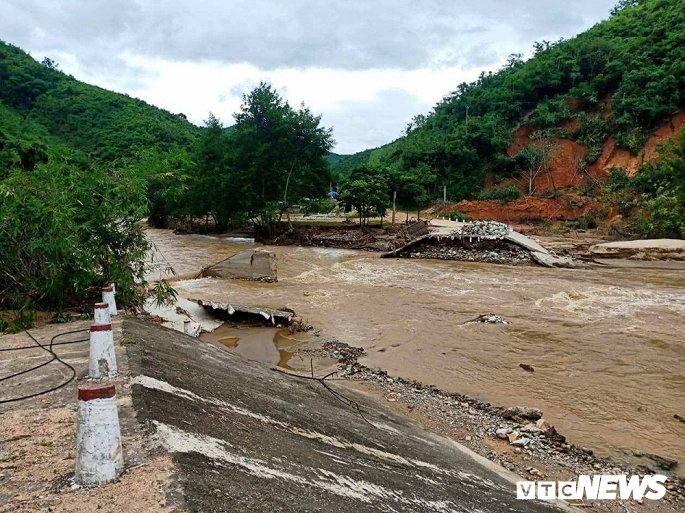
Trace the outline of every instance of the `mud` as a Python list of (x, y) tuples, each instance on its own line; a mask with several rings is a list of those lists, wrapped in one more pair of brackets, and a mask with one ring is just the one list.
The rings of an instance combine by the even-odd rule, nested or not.
[[(279, 284), (222, 281), (210, 279), (181, 280), (175, 284), (181, 296), (223, 300), (228, 293), (242, 304), (291, 309), (325, 334), (368, 351), (362, 362), (369, 367), (379, 367), (394, 375), (435, 385), (445, 391), (463, 393), (503, 406), (522, 404), (541, 408), (550, 422), (573, 443), (589, 447), (601, 455), (632, 463), (647, 462), (633, 452), (666, 455), (685, 462), (685, 425), (674, 418), (685, 403), (685, 344), (681, 335), (685, 301), (685, 274), (679, 272), (623, 269), (575, 270), (501, 266), (475, 263), (403, 259), (382, 260), (372, 253), (320, 248), (272, 247), (278, 258)], [(182, 268), (195, 261), (195, 269), (246, 247), (207, 237), (179, 236), (156, 230), (148, 233), (169, 259)], [(511, 324), (463, 324), (483, 313), (499, 314)], [(534, 367), (534, 374), (521, 369), (521, 363)], [(674, 470), (682, 474), (682, 464)]]

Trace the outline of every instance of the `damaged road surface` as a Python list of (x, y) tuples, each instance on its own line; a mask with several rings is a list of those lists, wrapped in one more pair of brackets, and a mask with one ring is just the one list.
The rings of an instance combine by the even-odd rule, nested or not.
[(125, 320), (124, 334), (132, 344), (127, 347), (131, 367), (133, 404), (139, 420), (172, 455), (179, 471), (176, 480), (188, 511), (204, 512), (227, 511), (348, 511), (357, 513), (370, 511), (467, 512), (541, 512), (562, 511), (559, 505), (516, 500), (515, 477), (448, 439), (428, 432), (362, 395), (325, 381), (330, 388), (359, 403), (362, 414), (316, 381), (277, 373), (261, 364), (165, 328), (135, 320)]

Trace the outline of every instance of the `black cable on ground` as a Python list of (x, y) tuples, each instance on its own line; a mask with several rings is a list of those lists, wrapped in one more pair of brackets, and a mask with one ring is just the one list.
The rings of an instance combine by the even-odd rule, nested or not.
[[(0, 348), (0, 352), (5, 352), (23, 350), (34, 349), (37, 347), (34, 345), (28, 345), (30, 346), (25, 346), (5, 348)], [(71, 344), (90, 340), (89, 339), (80, 339), (68, 341), (52, 343), (50, 347), (54, 346)], [(71, 334), (89, 331), (88, 327), (83, 329), (77, 330), (61, 333), (57, 335), (52, 339), (59, 337), (70, 334)]]
[(0, 404), (15, 402), (43, 395), (61, 388), (72, 382), (76, 376), (76, 371), (71, 365), (63, 361), (53, 350), (53, 345), (61, 345), (69, 343), (83, 342), (90, 339), (80, 339), (76, 341), (63, 342), (55, 344), (55, 339), (71, 334), (87, 331), (87, 329), (80, 329), (61, 333), (56, 335), (51, 338), (49, 347), (43, 345), (31, 334), (26, 329), (25, 332), (35, 343), (39, 347), (54, 356), (50, 360), (32, 368), (14, 374), (7, 377), (3, 377), (0, 382), (26, 373), (44, 366), (56, 360), (71, 371), (71, 376), (64, 382), (51, 388), (34, 393), (14, 398), (0, 400)]

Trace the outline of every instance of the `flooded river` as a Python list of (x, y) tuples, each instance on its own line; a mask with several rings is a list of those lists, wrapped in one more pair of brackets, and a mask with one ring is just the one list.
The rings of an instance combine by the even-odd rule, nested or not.
[[(578, 270), (520, 267), (443, 261), (379, 259), (377, 254), (344, 250), (294, 247), (269, 247), (277, 254), (279, 282), (274, 284), (210, 279), (190, 279), (200, 268), (254, 245), (249, 242), (195, 235), (177, 236), (166, 230), (149, 230), (149, 238), (157, 245), (162, 262), (167, 261), (183, 279), (174, 284), (181, 296), (276, 308), (288, 307), (327, 335), (368, 351), (361, 363), (386, 370), (392, 375), (419, 380), (448, 391), (463, 393), (500, 405), (524, 405), (542, 408), (546, 418), (573, 442), (621, 460), (631, 460), (630, 451), (654, 453), (680, 460), (679, 474), (685, 474), (685, 424), (674, 418), (674, 414), (685, 416), (685, 272), (626, 269)], [(463, 323), (485, 312), (499, 314), (511, 323), (507, 325)], [(521, 362), (533, 366), (533, 374), (520, 368)]]

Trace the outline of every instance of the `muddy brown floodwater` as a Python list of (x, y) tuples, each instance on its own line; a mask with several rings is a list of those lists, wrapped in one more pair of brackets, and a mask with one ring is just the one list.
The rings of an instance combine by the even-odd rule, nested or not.
[[(677, 472), (685, 475), (685, 424), (674, 418), (674, 413), (685, 417), (685, 272), (636, 269), (569, 270), (425, 260), (379, 259), (377, 254), (345, 250), (295, 247), (268, 247), (277, 254), (279, 282), (273, 284), (205, 278), (180, 280), (174, 284), (180, 295), (276, 308), (289, 307), (328, 336), (365, 348), (368, 354), (361, 362), (396, 375), (434, 385), (446, 391), (464, 393), (500, 405), (527, 405), (541, 408), (549, 421), (573, 442), (622, 461), (635, 462), (632, 452), (653, 453), (680, 460)], [(165, 230), (147, 231), (162, 256), (182, 275), (189, 276), (206, 266), (253, 244), (226, 238), (174, 234)], [(511, 323), (507, 325), (463, 323), (483, 313), (498, 313)], [(518, 367), (522, 362), (535, 368), (531, 374)], [(274, 363), (278, 363), (279, 352), (274, 348)]]

